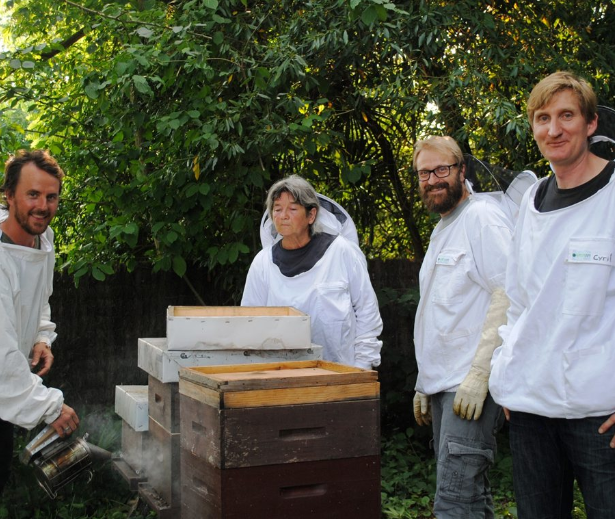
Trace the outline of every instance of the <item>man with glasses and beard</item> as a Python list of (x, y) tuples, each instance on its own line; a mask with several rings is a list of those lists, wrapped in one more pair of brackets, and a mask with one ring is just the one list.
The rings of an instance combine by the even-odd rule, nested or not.
[(58, 208), (63, 172), (53, 157), (43, 150), (27, 151), (23, 150), (7, 161), (1, 190), (4, 196), (5, 207), (0, 208), (0, 496), (8, 480), (13, 451), (13, 425), (31, 429), (43, 421), (51, 425), (61, 437), (69, 436), (78, 426), (79, 420), (74, 410), (65, 404), (61, 390), (44, 387), (41, 376), (48, 372), (53, 362), (51, 344), (55, 338), (55, 325), (50, 319), (49, 298), (52, 292), (54, 260), (53, 231), (48, 227)]
[(467, 518), (494, 518), (494, 509), (488, 478), (488, 471), (494, 460), (496, 449), (496, 433), (503, 423), (503, 412), (487, 392), (491, 359), (494, 350), (499, 344), (498, 327), (505, 322), (508, 302), (503, 289), (505, 280), (506, 262), (512, 237), (512, 224), (495, 202), (485, 198), (477, 199), (473, 194), (471, 185), (465, 178), (464, 155), (455, 140), (449, 137), (432, 136), (415, 143), (413, 165), (418, 178), (421, 197), (428, 210), (440, 214), (441, 218), (432, 233), (429, 246), (420, 271), (420, 300), (416, 315), (414, 337), (418, 373), (414, 403), (414, 416), (419, 426), (432, 424), (437, 471), (437, 484), (433, 513), (438, 519)]

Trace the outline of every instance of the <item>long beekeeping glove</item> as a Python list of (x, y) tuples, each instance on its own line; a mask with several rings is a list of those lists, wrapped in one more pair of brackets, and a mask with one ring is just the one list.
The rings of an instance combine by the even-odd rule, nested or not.
[(470, 370), (457, 390), (453, 405), (453, 410), (461, 419), (478, 420), (482, 413), (483, 405), (488, 393), (488, 385), (491, 366), (491, 361), (494, 350), (501, 344), (501, 339), (498, 334), (498, 328), (506, 322), (506, 313), (509, 305), (509, 301), (503, 289), (496, 289), (493, 293), (482, 330), (480, 340)]
[(414, 416), (416, 421), (419, 426), (425, 425), (429, 425), (431, 422), (431, 408), (430, 397), (426, 395), (417, 391), (413, 399)]

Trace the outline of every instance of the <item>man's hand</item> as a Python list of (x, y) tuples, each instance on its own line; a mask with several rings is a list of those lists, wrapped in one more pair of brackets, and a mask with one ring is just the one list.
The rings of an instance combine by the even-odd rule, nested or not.
[[(615, 425), (615, 414), (613, 414), (601, 425), (598, 431), (601, 435), (607, 431), (613, 426)], [(615, 449), (615, 435), (610, 442), (610, 447)]]
[(51, 425), (60, 437), (66, 437), (70, 435), (78, 428), (79, 422), (79, 418), (73, 409), (65, 404), (63, 404), (61, 414)]
[(413, 401), (414, 414), (416, 422), (419, 426), (432, 424), (431, 423), (432, 418), (431, 413), (430, 397), (419, 392), (416, 392)]
[(49, 372), (53, 363), (54, 359), (50, 346), (43, 342), (37, 342), (32, 349), (32, 353), (31, 368), (33, 369), (41, 363), (41, 367), (36, 374), (42, 377)]
[(456, 415), (463, 419), (472, 420), (477, 420), (481, 417), (484, 402), (487, 396), (488, 390), (489, 372), (486, 373), (479, 369), (473, 366), (468, 373), (458, 389), (453, 404), (453, 410)]

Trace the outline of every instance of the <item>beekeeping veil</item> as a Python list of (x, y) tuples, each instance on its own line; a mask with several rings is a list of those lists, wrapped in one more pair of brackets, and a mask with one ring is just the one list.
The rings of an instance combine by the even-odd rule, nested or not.
[[(341, 235), (357, 245), (359, 245), (358, 236), (355, 224), (350, 216), (347, 212), (341, 205), (329, 198), (317, 192), (320, 207), (317, 217), (317, 221), (320, 225), (322, 231), (334, 235)], [(263, 248), (272, 245), (281, 239), (281, 238), (266, 210), (261, 220), (260, 227), (260, 235)]]
[(471, 155), (465, 154), (466, 169), (465, 178), (471, 185), (472, 194), (480, 198), (487, 197), (498, 204), (508, 217), (514, 222), (517, 218), (520, 202), (527, 189), (537, 181), (537, 176), (531, 170), (515, 171), (482, 161)]
[(615, 110), (608, 107), (599, 105), (597, 110), (598, 114), (598, 126), (594, 134), (590, 138), (590, 150), (598, 156), (607, 160), (615, 160)]

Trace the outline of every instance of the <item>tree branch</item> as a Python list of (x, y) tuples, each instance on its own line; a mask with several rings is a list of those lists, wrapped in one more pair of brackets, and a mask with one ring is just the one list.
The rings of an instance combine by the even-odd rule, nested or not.
[(57, 48), (47, 52), (42, 53), (40, 57), (44, 60), (50, 60), (61, 52), (67, 50), (86, 35), (83, 29), (81, 29), (75, 33), (64, 41), (60, 43), (61, 49)]

